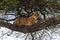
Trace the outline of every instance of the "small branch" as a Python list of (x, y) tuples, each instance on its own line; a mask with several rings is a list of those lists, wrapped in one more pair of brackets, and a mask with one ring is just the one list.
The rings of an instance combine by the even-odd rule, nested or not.
[(32, 40), (34, 40), (34, 36), (31, 32)]
[(29, 32), (26, 36), (25, 40), (27, 40), (27, 38), (29, 34)]

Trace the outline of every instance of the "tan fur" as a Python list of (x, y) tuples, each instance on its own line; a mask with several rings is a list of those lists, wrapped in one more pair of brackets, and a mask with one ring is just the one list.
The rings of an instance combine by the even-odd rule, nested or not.
[(37, 18), (38, 14), (34, 12), (33, 12), (31, 16), (27, 18), (23, 17), (17, 18), (15, 19), (13, 24), (20, 25), (24, 25), (31, 26), (33, 24), (38, 22)]

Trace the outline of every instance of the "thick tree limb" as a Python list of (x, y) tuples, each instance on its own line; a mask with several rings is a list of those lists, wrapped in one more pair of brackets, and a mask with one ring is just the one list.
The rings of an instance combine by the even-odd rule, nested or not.
[(17, 31), (25, 33), (29, 33), (37, 31), (42, 29), (46, 27), (52, 26), (58, 24), (60, 24), (60, 15), (57, 15), (59, 16), (48, 18), (49, 19), (45, 19), (41, 21), (39, 20), (37, 24), (33, 24), (31, 27), (27, 26), (23, 26), (25, 25), (21, 26), (15, 25), (5, 22), (3, 22), (5, 21), (0, 19), (0, 26), (2, 26), (10, 29), (14, 31)]

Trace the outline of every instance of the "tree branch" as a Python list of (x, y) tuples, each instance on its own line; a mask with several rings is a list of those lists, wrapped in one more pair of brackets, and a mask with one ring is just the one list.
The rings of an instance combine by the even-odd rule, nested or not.
[(5, 27), (14, 31), (17, 31), (25, 33), (30, 33), (40, 30), (44, 28), (58, 24), (60, 24), (60, 15), (58, 15), (58, 16), (45, 19), (41, 21), (42, 20), (38, 20), (38, 23), (36, 24), (34, 24), (30, 27), (22, 25), (22, 26), (15, 25), (8, 23), (3, 20), (0, 19), (0, 26), (1, 26)]

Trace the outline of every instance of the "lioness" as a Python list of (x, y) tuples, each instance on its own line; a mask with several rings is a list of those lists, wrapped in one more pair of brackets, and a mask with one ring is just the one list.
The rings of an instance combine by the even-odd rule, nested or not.
[(24, 25), (31, 26), (33, 24), (38, 22), (37, 17), (38, 19), (38, 14), (36, 12), (32, 12), (32, 15), (29, 17), (24, 17), (16, 18), (13, 23), (13, 24), (20, 25)]

